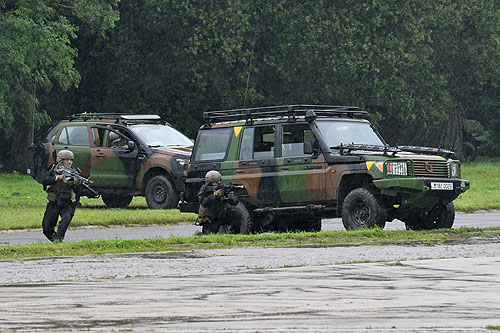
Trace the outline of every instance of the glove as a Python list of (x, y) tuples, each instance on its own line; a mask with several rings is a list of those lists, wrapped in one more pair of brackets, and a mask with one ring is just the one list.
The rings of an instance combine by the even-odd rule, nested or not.
[(229, 192), (227, 196), (229, 200), (234, 200), (235, 196), (233, 191), (232, 191), (230, 192)]
[(217, 198), (221, 197), (224, 194), (224, 190), (222, 189), (218, 189), (218, 190), (214, 192), (214, 196)]

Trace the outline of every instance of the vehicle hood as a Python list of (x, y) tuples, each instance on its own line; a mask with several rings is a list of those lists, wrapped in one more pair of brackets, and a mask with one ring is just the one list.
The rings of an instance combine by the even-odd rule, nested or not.
[(444, 161), (448, 159), (444, 157), (437, 155), (429, 155), (419, 154), (407, 152), (400, 152), (394, 155), (392, 154), (385, 154), (381, 152), (380, 153), (376, 152), (356, 152), (356, 155), (364, 155), (366, 160), (377, 160), (396, 159), (398, 158), (415, 160), (436, 161)]
[(189, 159), (191, 155), (192, 151), (192, 147), (155, 147), (150, 149), (155, 153), (166, 155), (179, 157)]

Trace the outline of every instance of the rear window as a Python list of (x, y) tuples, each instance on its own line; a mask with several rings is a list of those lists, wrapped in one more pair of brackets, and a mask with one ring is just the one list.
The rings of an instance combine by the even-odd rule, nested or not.
[(62, 130), (59, 136), (58, 141), (59, 144), (64, 144), (78, 146), (89, 146), (89, 142), (88, 131), (86, 126), (65, 126)]
[(232, 128), (223, 128), (219, 129), (214, 129), (201, 131), (199, 132), (194, 151), (194, 161), (201, 161), (224, 160), (226, 157), (229, 145), (233, 130)]

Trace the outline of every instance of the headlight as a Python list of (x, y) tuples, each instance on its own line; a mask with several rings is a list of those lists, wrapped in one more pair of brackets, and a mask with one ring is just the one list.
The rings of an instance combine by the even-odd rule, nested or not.
[(454, 161), (451, 165), (451, 178), (460, 178), (460, 167), (459, 163), (455, 162)]
[(182, 158), (177, 158), (176, 161), (179, 166), (182, 167), (186, 168), (188, 166), (189, 160), (181, 159)]
[(396, 176), (407, 176), (408, 174), (408, 165), (406, 161), (388, 161), (390, 162), (386, 162), (386, 167), (387, 175)]

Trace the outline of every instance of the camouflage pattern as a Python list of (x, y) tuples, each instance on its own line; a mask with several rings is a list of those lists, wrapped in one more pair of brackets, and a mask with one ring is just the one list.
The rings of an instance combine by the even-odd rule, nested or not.
[[(342, 217), (343, 200), (349, 192), (358, 187), (366, 187), (376, 194), (388, 212), (388, 220), (410, 216), (414, 210), (429, 210), (438, 203), (447, 204), (469, 188), (469, 182), (460, 178), (460, 165), (458, 161), (444, 157), (403, 152), (396, 154), (360, 150), (342, 154), (329, 148), (324, 142), (314, 122), (308, 124), (303, 117), (299, 117), (292, 123), (309, 126), (320, 146), (317, 156), (304, 154), (293, 156), (283, 156), (279, 131), (291, 124), (289, 119), (278, 118), (255, 120), (251, 123), (243, 121), (231, 121), (212, 124), (201, 128), (195, 146), (188, 171), (184, 201), (180, 206), (181, 211), (198, 212), (196, 193), (204, 183), (204, 175), (209, 170), (215, 169), (221, 173), (223, 182), (230, 182), (243, 185), (245, 189), (236, 193), (240, 201), (244, 203), (254, 219), (254, 226), (277, 223), (279, 214), (322, 217)], [(265, 125), (273, 126), (276, 132), (273, 156), (265, 158), (240, 159), (243, 143), (243, 133), (245, 129), (256, 128)], [(226, 151), (226, 155), (221, 159), (196, 161), (199, 137), (211, 132), (217, 135), (216, 129), (231, 128), (232, 132)], [(408, 175), (402, 176), (389, 175), (388, 169), (392, 162), (404, 162), (408, 169)], [(450, 190), (436, 190), (430, 188), (433, 182), (446, 182), (454, 187)], [(451, 172), (452, 166), (458, 173), (452, 179)], [(365, 120), (350, 120), (349, 121), (368, 122)], [(339, 116), (335, 121), (344, 121)]]
[[(36, 146), (34, 157), (34, 167), (32, 171), (33, 178), (40, 182), (44, 171), (54, 162), (57, 152), (68, 149), (74, 153), (74, 169), (79, 168), (83, 177), (89, 178), (94, 182), (92, 186), (99, 194), (110, 197), (114, 196), (128, 198), (135, 196), (147, 196), (146, 189), (149, 181), (156, 176), (162, 175), (170, 184), (165, 185), (159, 190), (164, 191), (171, 189), (172, 195), (178, 197), (170, 207), (166, 207), (159, 201), (157, 208), (172, 208), (176, 206), (179, 194), (184, 188), (183, 179), (186, 175), (186, 170), (191, 152), (191, 147), (151, 147), (144, 143), (129, 127), (126, 123), (122, 123), (109, 119), (92, 119), (83, 121), (77, 120), (63, 120), (49, 131), (43, 141)], [(111, 141), (118, 136), (114, 131), (121, 133), (125, 137), (134, 142), (134, 149), (111, 146)], [(73, 128), (78, 127), (80, 136), (74, 136), (77, 142), (65, 141), (67, 133), (69, 127)], [(91, 193), (83, 193), (90, 197), (95, 196)], [(168, 126), (155, 124), (154, 126)]]

